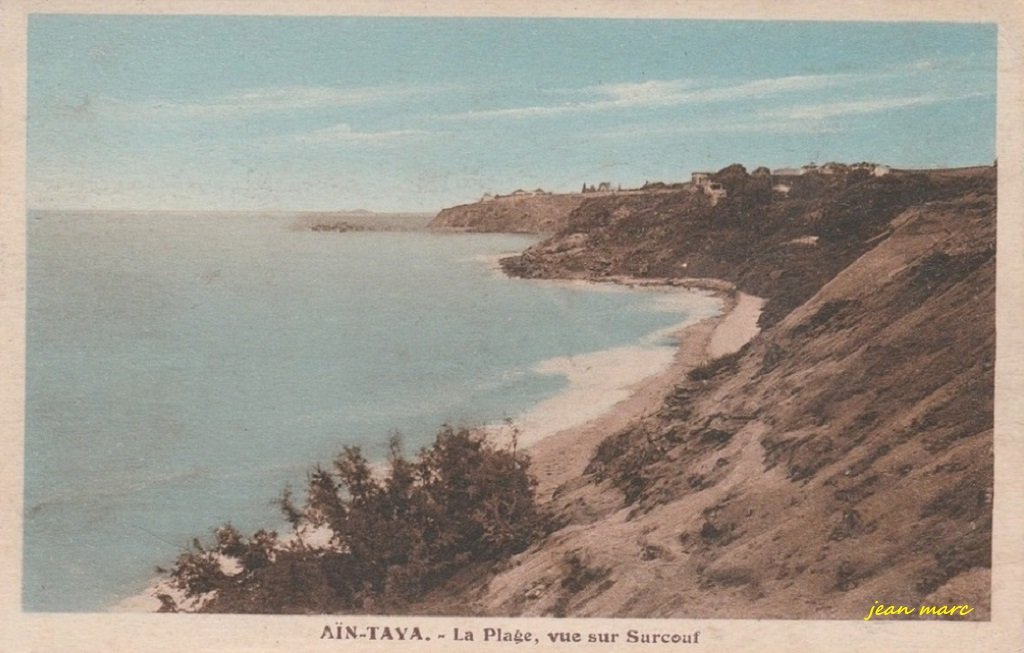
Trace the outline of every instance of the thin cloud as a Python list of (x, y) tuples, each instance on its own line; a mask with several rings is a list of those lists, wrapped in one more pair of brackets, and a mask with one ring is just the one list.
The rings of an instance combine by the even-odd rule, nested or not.
[(293, 135), (292, 141), (306, 144), (357, 143), (369, 143), (391, 141), (412, 137), (426, 136), (432, 133), (421, 130), (400, 130), (360, 131), (356, 130), (346, 123), (342, 123), (333, 126), (299, 134)]
[(865, 115), (987, 96), (986, 93), (952, 94), (946, 95), (934, 93), (922, 95), (827, 103), (797, 105), (779, 109), (760, 111), (752, 117), (721, 118), (713, 121), (675, 125), (648, 125), (638, 124), (594, 133), (589, 137), (612, 139), (699, 133), (774, 133), (815, 134), (840, 132), (843, 128), (834, 119), (846, 116)]
[(585, 87), (581, 92), (605, 98), (589, 103), (594, 105), (605, 106), (656, 106), (665, 103), (675, 103), (682, 93), (695, 85), (695, 81), (683, 79), (681, 80), (652, 80), (636, 83), (629, 82)]
[(618, 139), (695, 134), (722, 134), (775, 133), (784, 134), (831, 133), (839, 130), (834, 126), (804, 121), (766, 119), (723, 119), (718, 121), (695, 124), (657, 126), (635, 125), (593, 133), (587, 137), (612, 140)]
[(937, 73), (944, 74), (977, 71), (995, 72), (992, 66), (994, 62), (995, 52), (990, 53), (974, 53), (967, 55), (951, 57), (947, 56), (938, 56), (919, 59), (903, 63), (895, 63), (882, 69), (881, 72), (887, 72), (893, 74), (906, 74)]
[(843, 74), (830, 75), (808, 75), (761, 79), (734, 84), (699, 88), (694, 80), (654, 80), (638, 83), (624, 83), (585, 87), (575, 92), (594, 98), (553, 105), (542, 105), (462, 112), (444, 117), (451, 119), (522, 118), (580, 112), (604, 111), (627, 108), (651, 108), (763, 98), (790, 92), (820, 89), (847, 83), (855, 76)]
[(732, 86), (704, 89), (687, 94), (687, 103), (711, 102), (727, 101), (745, 99), (758, 99), (791, 92), (820, 89), (842, 85), (854, 80), (855, 76), (844, 74), (818, 75), (794, 76), (756, 80)]
[(182, 119), (225, 118), (283, 112), (362, 106), (402, 101), (432, 93), (437, 89), (407, 86), (348, 88), (340, 88), (320, 86), (293, 86), (244, 89), (192, 102), (153, 100), (133, 102), (109, 101), (117, 113), (157, 119)]
[(850, 115), (863, 115), (935, 104), (986, 96), (986, 93), (978, 93), (947, 95), (931, 93), (912, 96), (849, 101), (818, 104), (806, 104), (761, 113), (765, 117), (797, 121), (820, 121)]

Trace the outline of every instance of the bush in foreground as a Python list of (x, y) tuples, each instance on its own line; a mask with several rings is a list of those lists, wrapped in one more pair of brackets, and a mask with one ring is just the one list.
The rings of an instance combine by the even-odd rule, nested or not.
[[(310, 474), (305, 507), (297, 508), (287, 490), (280, 504), (296, 535), (280, 541), (274, 532), (262, 530), (247, 539), (228, 524), (216, 531), (216, 545), (206, 549), (196, 540), (191, 551), (180, 556), (168, 576), (169, 592), (160, 596), (164, 610), (195, 609), (223, 612), (395, 612), (443, 584), (466, 565), (499, 561), (528, 547), (543, 534), (547, 524), (536, 503), (528, 458), (514, 449), (498, 449), (475, 431), (444, 426), (432, 446), (421, 451), (415, 461), (403, 457), (397, 438), (392, 440), (386, 473), (376, 473), (357, 447), (346, 447), (329, 469), (318, 468)], [(322, 542), (312, 544), (310, 534), (319, 532)]]

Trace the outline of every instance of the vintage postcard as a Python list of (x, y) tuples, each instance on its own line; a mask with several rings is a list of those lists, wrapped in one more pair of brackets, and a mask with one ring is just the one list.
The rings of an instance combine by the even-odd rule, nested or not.
[(815, 2), (652, 3), (537, 3), (27, 2), (2, 6), (2, 274), (4, 513), (3, 651), (567, 650), (1012, 650), (1022, 642), (1021, 408), (1022, 158), (1022, 14), (1012, 3), (871, 2), (838, 12)]

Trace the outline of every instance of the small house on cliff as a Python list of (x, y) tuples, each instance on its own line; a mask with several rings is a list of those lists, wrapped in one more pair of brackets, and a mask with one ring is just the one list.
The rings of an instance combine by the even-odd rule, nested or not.
[(829, 175), (842, 174), (849, 169), (843, 164), (835, 162), (828, 162), (818, 169), (821, 174)]
[(691, 175), (691, 182), (695, 188), (699, 188), (703, 189), (710, 181), (712, 173), (708, 172), (693, 172)]
[(725, 198), (727, 195), (727, 190), (719, 183), (709, 182), (703, 192), (710, 198), (712, 206), (715, 206), (719, 200)]
[(691, 176), (691, 191), (696, 192), (701, 191), (710, 198), (712, 206), (716, 205), (719, 200), (727, 196), (727, 192), (722, 184), (712, 181), (712, 173), (708, 172), (693, 172)]
[(805, 171), (801, 168), (780, 168), (772, 170), (772, 177), (786, 177), (801, 176)]
[(850, 170), (863, 170), (877, 177), (885, 176), (891, 172), (891, 168), (886, 165), (862, 161), (849, 166)]

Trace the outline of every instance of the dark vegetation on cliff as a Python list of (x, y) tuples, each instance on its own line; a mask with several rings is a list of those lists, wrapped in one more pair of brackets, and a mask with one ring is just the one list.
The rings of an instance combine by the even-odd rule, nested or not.
[(773, 194), (771, 177), (748, 175), (743, 167), (734, 164), (713, 176), (727, 188), (728, 196), (713, 207), (704, 194), (687, 192), (609, 195), (588, 199), (566, 218), (566, 226), (551, 239), (501, 263), (514, 276), (545, 278), (570, 276), (592, 278), (614, 275), (631, 275), (641, 277), (705, 277), (734, 281), (741, 290), (769, 299), (762, 316), (762, 327), (775, 323), (877, 242), (887, 232), (890, 221), (906, 208), (925, 202), (956, 198), (994, 186), (994, 171), (966, 174), (899, 173), (876, 178), (861, 170), (837, 176), (812, 173), (790, 179), (788, 198)]
[[(310, 474), (305, 507), (295, 507), (289, 491), (282, 497), (281, 508), (295, 532), (326, 531), (330, 541), (314, 545), (301, 540), (283, 544), (274, 532), (262, 530), (247, 538), (228, 524), (217, 530), (212, 547), (195, 540), (193, 550), (180, 556), (169, 575), (170, 584), (192, 599), (211, 592), (203, 611), (260, 613), (401, 612), (431, 590), (444, 585), (466, 568), (486, 568), (525, 548), (542, 534), (547, 524), (534, 498), (534, 481), (528, 474), (529, 461), (521, 451), (498, 449), (470, 430), (443, 427), (432, 446), (423, 450), (415, 460), (407, 460), (393, 439), (386, 476), (376, 475), (358, 448), (346, 448), (329, 469), (317, 468)], [(180, 608), (171, 595), (160, 596), (165, 612)], [(234, 566), (229, 574), (220, 563), (226, 559)]]

